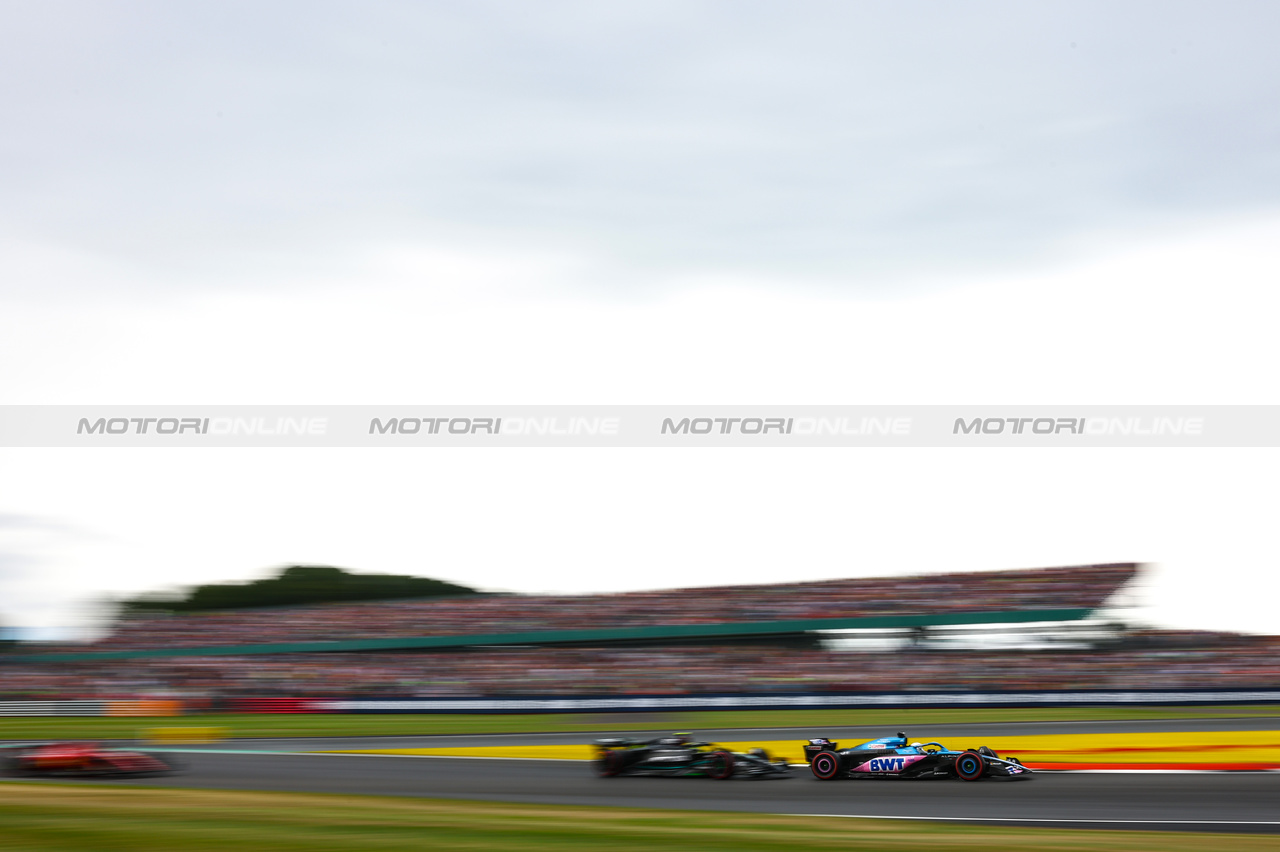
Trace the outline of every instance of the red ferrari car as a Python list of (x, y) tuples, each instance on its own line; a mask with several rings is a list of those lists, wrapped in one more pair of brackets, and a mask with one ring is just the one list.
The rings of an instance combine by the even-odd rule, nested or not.
[(5, 766), (10, 775), (33, 776), (132, 776), (168, 773), (174, 770), (174, 766), (152, 755), (139, 752), (104, 748), (95, 743), (52, 743), (17, 747), (6, 757)]

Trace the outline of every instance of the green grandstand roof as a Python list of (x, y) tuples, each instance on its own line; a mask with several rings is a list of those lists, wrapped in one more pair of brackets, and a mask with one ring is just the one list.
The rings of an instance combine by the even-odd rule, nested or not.
[(796, 634), (814, 631), (852, 629), (896, 629), (916, 627), (1073, 621), (1087, 618), (1094, 610), (1086, 608), (1006, 611), (982, 611), (755, 622), (724, 622), (708, 624), (666, 625), (604, 629), (535, 631), (513, 633), (472, 634), (307, 642), (162, 648), (120, 651), (10, 655), (0, 655), (0, 660), (8, 662), (85, 662), (139, 658), (341, 652), (416, 649), (440, 649), (477, 646), (572, 644), (744, 637)]

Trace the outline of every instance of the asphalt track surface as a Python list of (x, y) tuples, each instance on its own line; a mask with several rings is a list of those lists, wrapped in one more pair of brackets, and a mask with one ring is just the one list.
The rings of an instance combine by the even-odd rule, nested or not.
[(467, 799), (511, 802), (922, 819), (1033, 826), (1265, 833), (1280, 833), (1280, 773), (1140, 774), (1039, 773), (1029, 778), (968, 783), (954, 780), (868, 780), (818, 781), (804, 768), (796, 768), (788, 779), (729, 779), (621, 777), (597, 779), (586, 761), (434, 758), (345, 755), (222, 753), (185, 753), (186, 771), (160, 778), (106, 779), (91, 782), (105, 785), (308, 792)]
[[(1280, 772), (1201, 773), (1036, 773), (1032, 778), (970, 782), (951, 780), (910, 781), (895, 779), (819, 781), (801, 766), (788, 779), (597, 778), (583, 761), (308, 754), (303, 752), (329, 748), (377, 748), (589, 742), (594, 735), (577, 733), (460, 736), (242, 740), (174, 754), (186, 764), (182, 773), (157, 778), (105, 779), (87, 782), (112, 786), (151, 786), (229, 790), (255, 790), (468, 799), (489, 801), (939, 820), (982, 824), (1280, 834)], [(1255, 718), (1162, 722), (1042, 723), (987, 725), (930, 725), (917, 732), (930, 737), (972, 737), (978, 745), (983, 734), (1020, 734), (1190, 730), (1276, 730), (1276, 720)], [(804, 738), (817, 733), (853, 742), (893, 732), (859, 727), (801, 731), (795, 729), (699, 730), (699, 738), (732, 740)]]

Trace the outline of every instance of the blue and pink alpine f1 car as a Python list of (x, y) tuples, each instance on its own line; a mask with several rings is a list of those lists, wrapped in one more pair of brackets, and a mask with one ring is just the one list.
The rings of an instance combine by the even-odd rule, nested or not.
[(881, 738), (843, 749), (837, 743), (825, 738), (811, 738), (804, 746), (805, 758), (817, 779), (892, 777), (897, 778), (957, 778), (971, 782), (990, 777), (1007, 778), (1029, 776), (1032, 772), (1015, 757), (1001, 758), (987, 746), (956, 752), (936, 742), (909, 743), (905, 733), (900, 732), (895, 736)]

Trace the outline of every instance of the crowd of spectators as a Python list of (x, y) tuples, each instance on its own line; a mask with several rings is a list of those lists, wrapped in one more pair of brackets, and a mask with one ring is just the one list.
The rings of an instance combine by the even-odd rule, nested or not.
[[(241, 696), (335, 697), (369, 695), (456, 696), (1018, 689), (1160, 688), (1280, 685), (1280, 641), (1166, 633), (1149, 635), (1126, 651), (947, 651), (918, 648), (904, 651), (845, 653), (813, 647), (753, 645), (478, 648), (448, 652), (405, 652), (178, 656), (60, 663), (0, 662), (0, 697), (114, 698), (167, 695), (212, 705)], [(1137, 572), (1132, 563), (1018, 571), (950, 574), (574, 596), (493, 595), (236, 610), (176, 615), (131, 615), (91, 650), (110, 651), (314, 641), (716, 623), (823, 619), (898, 614), (1098, 608)]]
[(1113, 564), (1044, 569), (837, 580), (793, 584), (732, 586), (579, 596), (487, 595), (158, 615), (127, 615), (94, 650), (120, 650), (541, 631), (859, 617), (863, 616), (1041, 609), (1095, 608), (1136, 574), (1136, 564)]
[(80, 663), (0, 665), (0, 698), (118, 698), (167, 695), (213, 706), (230, 698), (252, 696), (349, 697), (361, 695), (439, 697), (569, 694), (673, 694), (692, 693), (1109, 689), (1280, 688), (1280, 638), (1153, 632), (1118, 648), (1077, 651), (950, 651), (915, 649), (892, 652), (847, 652), (779, 646), (710, 646), (481, 649), (455, 652), (322, 654), (140, 658), (109, 663)]

